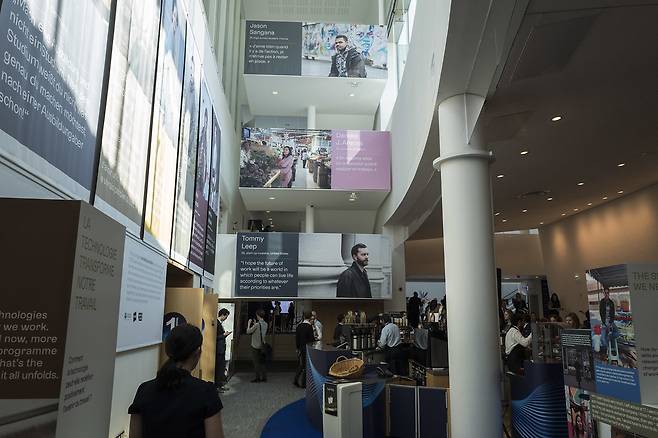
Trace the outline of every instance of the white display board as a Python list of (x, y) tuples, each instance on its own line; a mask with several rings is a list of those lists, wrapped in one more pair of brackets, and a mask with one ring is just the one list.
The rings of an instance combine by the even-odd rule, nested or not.
[(167, 259), (159, 253), (134, 238), (131, 234), (126, 234), (123, 267), (123, 279), (121, 287), (121, 300), (118, 325), (117, 348), (118, 352), (160, 343), (162, 339), (162, 324), (164, 312), (165, 290)]

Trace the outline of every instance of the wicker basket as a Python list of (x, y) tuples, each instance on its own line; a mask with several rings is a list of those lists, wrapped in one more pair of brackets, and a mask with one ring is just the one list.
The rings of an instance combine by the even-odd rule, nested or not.
[(329, 375), (338, 378), (361, 378), (364, 368), (364, 361), (358, 358), (348, 358), (344, 356), (339, 356), (329, 369)]

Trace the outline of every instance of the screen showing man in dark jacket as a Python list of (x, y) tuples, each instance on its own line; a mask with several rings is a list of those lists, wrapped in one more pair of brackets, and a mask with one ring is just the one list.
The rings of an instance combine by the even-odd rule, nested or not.
[(344, 35), (337, 35), (335, 38), (335, 44), (336, 54), (333, 55), (329, 77), (356, 77), (365, 78), (366, 76), (365, 62), (362, 55), (354, 47), (350, 47), (348, 43), (348, 37)]
[(353, 260), (352, 265), (339, 275), (337, 286), (337, 297), (356, 298), (372, 298), (370, 283), (368, 277), (367, 272), (365, 268), (368, 264), (369, 254), (367, 246), (362, 243), (358, 243), (350, 249)]

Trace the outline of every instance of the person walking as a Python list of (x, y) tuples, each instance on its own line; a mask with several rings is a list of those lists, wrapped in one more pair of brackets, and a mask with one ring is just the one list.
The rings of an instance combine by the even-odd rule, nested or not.
[(251, 346), (252, 360), (256, 376), (251, 382), (255, 383), (268, 381), (267, 380), (265, 365), (265, 359), (263, 349), (265, 336), (269, 325), (264, 321), (265, 313), (261, 308), (256, 311), (256, 320), (249, 319), (246, 333), (251, 335)]
[(134, 400), (128, 410), (130, 417), (129, 434), (131, 438), (187, 437), (190, 438), (224, 438), (221, 416), (222, 403), (213, 384), (192, 376), (191, 372), (195, 369), (200, 359), (203, 339), (200, 329), (190, 324), (183, 324), (174, 328), (164, 342), (166, 352), (168, 359), (159, 370), (155, 379), (142, 383), (137, 390)]
[(226, 353), (226, 338), (233, 332), (229, 331), (226, 331), (223, 326), (223, 322), (226, 320), (230, 313), (228, 309), (222, 307), (218, 313), (216, 344), (215, 382), (218, 391), (222, 392), (225, 390), (226, 378), (226, 361), (225, 357)]
[(306, 386), (306, 345), (315, 341), (314, 329), (313, 328), (312, 314), (308, 311), (304, 311), (303, 316), (303, 320), (296, 328), (296, 346), (298, 361), (297, 370), (293, 382), (294, 386), (305, 388)]

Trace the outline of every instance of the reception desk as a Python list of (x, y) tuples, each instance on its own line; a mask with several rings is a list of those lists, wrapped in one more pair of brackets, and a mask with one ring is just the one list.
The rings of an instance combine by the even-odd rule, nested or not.
[(537, 363), (525, 361), (525, 375), (516, 375), (509, 373), (511, 396), (511, 407), (513, 434), (515, 438), (533, 438), (537, 437), (550, 438), (562, 438), (568, 436), (565, 403), (565, 394), (562, 363)]
[[(357, 356), (350, 351), (316, 343), (307, 345), (306, 396), (305, 400), (306, 414), (313, 426), (318, 430), (322, 431), (322, 400), (324, 383), (337, 380), (328, 375), (329, 369), (339, 356), (353, 357)], [(362, 404), (363, 412), (363, 438), (385, 436), (385, 419), (386, 415), (385, 392), (385, 386), (388, 379), (379, 377), (375, 365), (366, 365), (362, 378), (351, 380), (362, 382), (363, 386)]]

